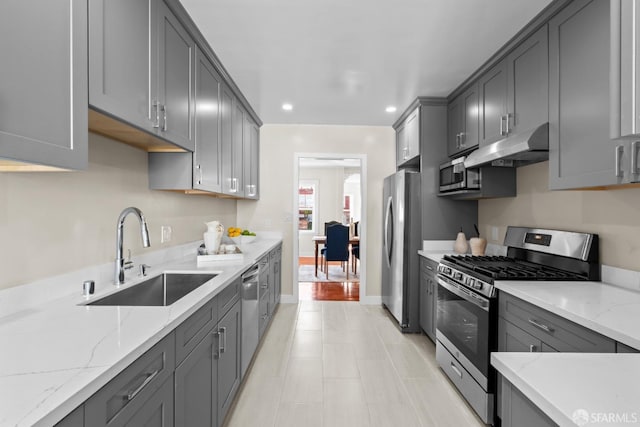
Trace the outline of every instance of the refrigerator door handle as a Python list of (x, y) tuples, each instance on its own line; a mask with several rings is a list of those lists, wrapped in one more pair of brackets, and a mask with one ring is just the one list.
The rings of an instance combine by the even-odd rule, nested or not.
[[(384, 241), (385, 249), (387, 257), (387, 262), (390, 267), (391, 264), (392, 253), (393, 247), (393, 238), (394, 240), (393, 231), (393, 197), (388, 197), (385, 215), (384, 237)], [(388, 234), (391, 233), (391, 236)]]

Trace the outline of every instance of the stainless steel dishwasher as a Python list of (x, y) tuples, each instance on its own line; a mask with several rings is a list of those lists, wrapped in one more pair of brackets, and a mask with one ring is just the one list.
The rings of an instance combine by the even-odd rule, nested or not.
[(255, 352), (259, 339), (259, 286), (260, 264), (256, 263), (242, 275), (242, 326), (241, 369), (241, 377), (243, 378)]

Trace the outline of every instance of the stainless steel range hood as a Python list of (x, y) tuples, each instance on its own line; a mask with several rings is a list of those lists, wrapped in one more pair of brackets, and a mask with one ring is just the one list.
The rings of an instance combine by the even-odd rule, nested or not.
[(548, 139), (549, 127), (548, 122), (532, 130), (509, 136), (504, 139), (480, 148), (474, 151), (468, 155), (464, 162), (466, 169), (488, 164), (497, 160), (509, 160), (514, 161), (514, 166), (520, 166), (543, 161), (548, 159), (549, 142)]

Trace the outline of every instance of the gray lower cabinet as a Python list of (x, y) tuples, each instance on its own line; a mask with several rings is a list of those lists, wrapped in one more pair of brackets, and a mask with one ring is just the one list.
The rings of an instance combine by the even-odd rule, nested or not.
[(549, 21), (549, 185), (551, 189), (570, 189), (619, 184), (623, 180), (620, 168), (622, 152), (615, 141), (610, 140), (610, 40), (610, 2), (591, 0), (574, 0)]
[(556, 427), (556, 424), (518, 389), (506, 379), (501, 378), (501, 387), (502, 391), (501, 400), (502, 415), (501, 419), (503, 427)]
[(241, 313), (240, 311), (241, 303), (238, 299), (231, 309), (219, 321), (217, 330), (218, 330), (220, 343), (219, 348), (219, 356), (217, 362), (217, 399), (218, 425), (221, 425), (232, 403), (240, 384), (241, 370)]
[(430, 339), (435, 342), (436, 336), (436, 326), (437, 298), (436, 294), (437, 288), (436, 273), (438, 264), (434, 261), (421, 256), (420, 263), (420, 326)]
[(463, 93), (455, 98), (448, 106), (447, 123), (447, 156), (453, 157), (477, 147), (479, 143), (479, 101), (478, 84), (475, 83)]
[(84, 404), (76, 409), (55, 425), (55, 427), (84, 427)]
[(281, 289), (281, 276), (282, 278), (281, 270), (282, 246), (280, 245), (270, 253), (270, 274), (269, 279), (271, 280), (270, 289), (271, 291), (272, 313), (276, 306), (280, 303)]
[[(597, 353), (616, 353), (617, 343), (613, 340), (532, 304), (504, 292), (499, 292), (498, 351), (505, 352), (574, 352)], [(497, 405), (497, 412), (501, 419), (503, 426), (538, 425), (536, 424), (513, 424), (513, 420), (518, 420), (516, 412), (512, 413), (505, 405), (505, 393), (511, 393), (511, 389), (504, 391), (504, 381), (498, 374), (497, 392), (498, 396)], [(510, 424), (505, 424), (505, 416)]]
[(153, 72), (157, 66), (157, 18), (158, 0), (89, 0), (89, 103), (92, 108), (108, 114), (148, 132), (155, 133), (156, 113), (154, 104), (157, 81), (157, 73)]
[[(19, 170), (26, 163), (69, 169), (86, 169), (88, 162), (88, 136), (87, 99), (88, 95), (87, 66), (87, 0), (38, 0), (29, 2), (17, 1), (5, 1), (0, 4), (0, 55), (3, 59), (0, 69), (0, 97), (2, 104), (0, 111), (0, 158), (10, 161), (1, 163), (9, 170)], [(34, 13), (46, 18), (34, 20)]]
[(161, 426), (166, 427), (173, 426), (173, 375), (175, 368), (175, 335), (171, 333), (139, 358), (85, 402), (85, 426), (97, 427), (104, 426)]
[(216, 425), (218, 417), (217, 392), (218, 379), (215, 359), (218, 355), (219, 348), (218, 343), (218, 334), (213, 330), (209, 330), (206, 335), (180, 365), (175, 369), (175, 426), (205, 426), (210, 427)]
[(591, 330), (511, 295), (501, 292), (499, 296), (499, 340), (498, 345), (500, 351), (531, 351), (535, 352), (544, 351), (577, 352), (608, 353), (615, 353), (615, 341)]

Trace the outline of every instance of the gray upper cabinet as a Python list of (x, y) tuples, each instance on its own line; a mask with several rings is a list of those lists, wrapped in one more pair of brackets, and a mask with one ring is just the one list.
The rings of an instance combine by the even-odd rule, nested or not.
[(159, 135), (190, 151), (195, 150), (194, 132), (193, 128), (194, 118), (194, 72), (195, 42), (165, 3), (163, 1), (159, 10), (158, 43), (158, 106), (160, 122), (158, 127)]
[(420, 153), (420, 106), (411, 113), (397, 129), (396, 134), (396, 164), (398, 168), (409, 163), (413, 164), (412, 160), (416, 160)]
[[(9, 161), (0, 161), (3, 170), (20, 170), (26, 163), (68, 169), (85, 169), (88, 163), (87, 98), (88, 93), (87, 70), (87, 0), (37, 0), (28, 2), (18, 1), (5, 1), (0, 4), (0, 54), (3, 58), (0, 70), (0, 157)], [(44, 18), (34, 20), (34, 14)]]
[(632, 1), (612, 0), (611, 5), (611, 112), (611, 138), (616, 139), (616, 170), (622, 183), (629, 183), (640, 182), (640, 121), (639, 82), (640, 72), (637, 67), (638, 61), (638, 44), (640, 37), (636, 29), (636, 24), (639, 20), (640, 8), (636, 7), (637, 2)]
[(209, 60), (197, 48), (196, 55), (195, 122), (195, 146), (193, 172), (193, 187), (196, 189), (220, 193), (222, 192), (222, 153), (220, 107), (220, 88), (223, 81)]
[(507, 56), (507, 121), (505, 125), (507, 133), (517, 133), (531, 130), (549, 121), (548, 92), (549, 83), (548, 40), (548, 27), (545, 25), (528, 38)]
[(244, 171), (243, 167), (244, 161), (244, 141), (245, 127), (244, 110), (229, 91), (223, 89), (222, 98), (223, 105), (222, 107), (223, 121), (231, 126), (223, 130), (223, 193), (240, 197), (244, 197), (245, 192), (244, 183)]
[(613, 85), (611, 89), (615, 102), (611, 109), (612, 113), (612, 138), (616, 138), (628, 136), (634, 137), (640, 135), (640, 70), (637, 66), (640, 60), (638, 53), (640, 38), (640, 33), (636, 30), (636, 26), (640, 20), (640, 11), (635, 0), (611, 0), (611, 22), (612, 50), (611, 54), (612, 80)]
[(157, 79), (156, 67), (157, 61), (157, 17), (158, 1), (140, 0), (89, 0), (89, 103), (91, 107), (116, 117), (148, 132), (155, 132), (159, 119), (155, 117), (157, 112), (153, 104)]
[(252, 199), (259, 199), (259, 129), (256, 123), (252, 120), (248, 114), (245, 114), (245, 123), (243, 144), (244, 170), (245, 198)]
[(455, 157), (461, 154), (477, 147), (479, 143), (479, 127), (478, 84), (474, 84), (463, 93), (454, 99), (448, 106), (447, 123), (448, 121), (447, 134), (447, 154), (451, 157)]
[(610, 139), (610, 2), (600, 1), (575, 0), (549, 21), (549, 95), (549, 185), (551, 189), (569, 189), (620, 184), (623, 174), (621, 170), (623, 150), (618, 144)]
[[(184, 150), (193, 151), (195, 147), (194, 122), (195, 41), (163, 0), (90, 0), (89, 13), (89, 78), (90, 82), (89, 102), (93, 109), (158, 137)], [(112, 130), (115, 124), (98, 119), (91, 122), (92, 129), (102, 133), (115, 132), (115, 137), (128, 141), (132, 132), (122, 129)]]
[(549, 73), (548, 60), (548, 32), (546, 24), (523, 42), (484, 75), (479, 82), (481, 103), (480, 108), (480, 145), (483, 146), (499, 140), (511, 134), (531, 130), (544, 123), (548, 122), (548, 77)]
[(484, 146), (501, 139), (505, 137), (507, 133), (506, 126), (507, 106), (507, 61), (503, 60), (497, 64), (479, 79), (480, 102), (479, 113), (480, 113), (479, 124), (480, 135), (479, 142), (479, 146)]

